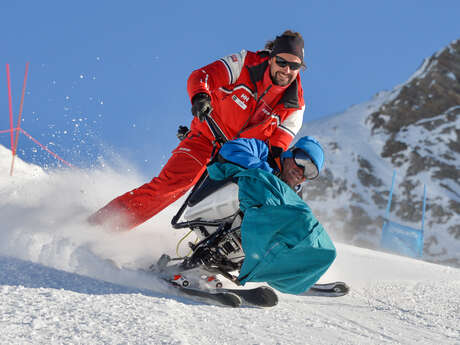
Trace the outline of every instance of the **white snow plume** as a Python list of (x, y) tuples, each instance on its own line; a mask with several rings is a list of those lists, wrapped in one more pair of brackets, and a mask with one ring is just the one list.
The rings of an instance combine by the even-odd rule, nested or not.
[[(115, 267), (133, 268), (147, 267), (158, 259), (164, 251), (173, 254), (176, 242), (184, 234), (173, 231), (169, 223), (174, 211), (166, 209), (152, 220), (129, 232), (111, 232), (88, 224), (85, 219), (92, 213), (115, 197), (144, 183), (143, 179), (135, 173), (122, 174), (109, 168), (88, 171), (75, 169), (44, 171), (38, 166), (28, 164), (17, 158), (13, 176), (8, 176), (12, 152), (0, 145), (0, 255), (13, 257), (42, 264), (54, 268), (118, 283), (133, 285), (132, 276), (120, 276)], [(137, 285), (143, 286), (143, 279), (135, 279)]]

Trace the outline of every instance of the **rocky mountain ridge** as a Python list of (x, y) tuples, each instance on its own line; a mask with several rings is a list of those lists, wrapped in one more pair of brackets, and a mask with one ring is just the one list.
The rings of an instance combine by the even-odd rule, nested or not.
[(384, 215), (387, 204), (393, 171), (397, 173), (390, 218), (402, 224), (417, 228), (421, 227), (423, 184), (427, 186), (427, 203), (425, 223), (425, 238), (424, 259), (460, 267), (460, 43), (459, 39), (427, 58), (408, 81), (390, 91), (380, 92), (370, 101), (351, 107), (341, 114), (325, 119), (305, 124), (299, 135), (313, 135), (321, 141), (326, 151), (326, 162), (324, 174), (317, 182), (306, 183), (304, 190), (304, 198), (336, 239), (373, 248), (378, 247)]

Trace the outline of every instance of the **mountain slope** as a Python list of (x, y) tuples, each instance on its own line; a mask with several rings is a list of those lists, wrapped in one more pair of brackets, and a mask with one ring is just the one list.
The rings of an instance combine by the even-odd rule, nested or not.
[(427, 59), (412, 77), (402, 85), (396, 86), (393, 90), (379, 93), (370, 101), (351, 107), (341, 114), (325, 119), (305, 124), (299, 135), (312, 135), (317, 137), (326, 148), (326, 159), (325, 172), (318, 182), (307, 183), (303, 196), (319, 216), (320, 220), (336, 229), (334, 236), (345, 241), (369, 247), (377, 247), (387, 204), (393, 171), (397, 171), (397, 177), (390, 218), (400, 223), (417, 228), (421, 227), (423, 184), (427, 185), (427, 210), (425, 226), (425, 246), (424, 259), (436, 262), (460, 266), (460, 150), (459, 143), (460, 121), (460, 39)]

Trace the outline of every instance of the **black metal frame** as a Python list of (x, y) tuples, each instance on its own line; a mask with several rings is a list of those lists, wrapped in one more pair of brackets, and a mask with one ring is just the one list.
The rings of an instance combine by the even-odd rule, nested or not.
[[(206, 265), (209, 269), (214, 270), (233, 282), (239, 284), (237, 278), (228, 272), (241, 269), (241, 263), (237, 264), (225, 259), (225, 256), (218, 252), (218, 244), (230, 234), (239, 230), (240, 226), (231, 229), (231, 225), (237, 216), (243, 214), (239, 211), (229, 217), (218, 219), (212, 221), (200, 220), (196, 220), (179, 222), (192, 197), (201, 189), (209, 177), (206, 169), (197, 182), (176, 214), (172, 219), (171, 224), (174, 229), (182, 229), (187, 228), (194, 229), (205, 226), (218, 227), (215, 232), (196, 244), (188, 243), (193, 252), (191, 256), (185, 258), (181, 264), (184, 269), (190, 269), (198, 265), (202, 264)], [(223, 132), (214, 120), (210, 114), (204, 118), (215, 138), (213, 145), (214, 145), (211, 160), (212, 162), (217, 152), (217, 145), (223, 145), (228, 140)]]
[[(183, 222), (179, 223), (179, 220), (188, 205), (191, 198), (203, 185), (208, 177), (207, 169), (205, 170), (180, 208), (176, 214), (172, 219), (171, 224), (174, 229), (181, 229), (200, 225), (217, 226), (222, 223), (225, 219), (216, 220), (212, 222), (200, 221), (195, 221)], [(228, 141), (226, 136), (211, 116), (211, 114), (209, 114), (204, 118), (215, 138), (213, 144), (214, 146), (211, 161), (214, 157), (216, 153), (217, 144), (222, 145)]]

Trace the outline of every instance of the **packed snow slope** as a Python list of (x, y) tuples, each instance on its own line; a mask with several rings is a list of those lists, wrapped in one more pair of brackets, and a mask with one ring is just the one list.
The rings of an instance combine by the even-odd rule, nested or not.
[(111, 198), (142, 182), (137, 176), (122, 176), (110, 170), (99, 171), (62, 170), (44, 173), (40, 168), (17, 160), (14, 177), (8, 176), (10, 151), (0, 146), (0, 344), (290, 344), (460, 344), (460, 270), (337, 243), (338, 257), (321, 281), (344, 280), (353, 288), (348, 296), (337, 298), (304, 297), (281, 294), (278, 306), (269, 309), (249, 308), (231, 309), (194, 302), (178, 296), (153, 276), (135, 269), (153, 263), (164, 251), (174, 255), (176, 242), (185, 233), (172, 230), (169, 224), (177, 204), (172, 206), (136, 230), (128, 233), (112, 233), (88, 226), (84, 220), (91, 212)]

